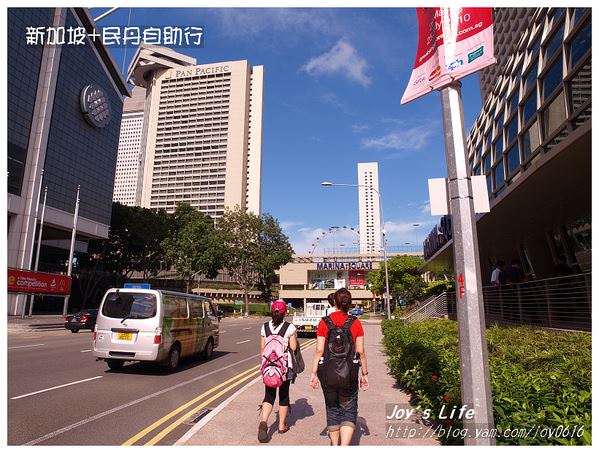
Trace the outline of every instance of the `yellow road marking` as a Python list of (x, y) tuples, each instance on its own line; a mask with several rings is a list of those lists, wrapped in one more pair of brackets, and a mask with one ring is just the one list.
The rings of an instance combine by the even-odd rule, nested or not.
[(222, 383), (217, 385), (193, 399), (172, 411), (149, 426), (123, 443), (122, 445), (131, 445), (146, 435), (154, 429), (166, 421), (213, 392), (240, 378), (242, 376), (248, 373), (258, 370), (260, 366), (255, 366), (237, 375)]
[(241, 383), (260, 374), (260, 370), (256, 370), (256, 371), (246, 376), (234, 383), (228, 386), (188, 412), (176, 420), (164, 429), (144, 445), (149, 446), (154, 445), (176, 428), (188, 418), (207, 405)]
[[(122, 444), (124, 446), (132, 445), (158, 427), (195, 403), (206, 397), (217, 390), (235, 381), (237, 381), (210, 398), (197, 407), (185, 414), (162, 431), (148, 442), (146, 445), (153, 445), (182, 423), (187, 418), (237, 385), (258, 374), (260, 365), (250, 368), (223, 382), (215, 386), (181, 406), (175, 409), (129, 439)], [(311, 339), (300, 345), (304, 349), (309, 347), (317, 342), (317, 339)]]
[[(191, 416), (236, 386), (249, 379), (260, 374), (260, 369), (249, 375), (247, 375), (243, 378), (227, 387), (203, 402), (173, 422), (144, 445), (146, 446), (152, 446), (157, 443)], [(315, 343), (318, 340), (312, 339), (301, 345), (304, 347), (308, 347)]]

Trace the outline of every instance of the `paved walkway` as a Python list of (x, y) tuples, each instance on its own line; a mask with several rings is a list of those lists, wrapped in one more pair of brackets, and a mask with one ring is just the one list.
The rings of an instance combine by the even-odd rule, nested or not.
[[(394, 379), (389, 373), (385, 363), (386, 357), (382, 350), (380, 321), (365, 321), (364, 325), (369, 374), (369, 390), (360, 392), (357, 429), (352, 440), (352, 445), (439, 445), (436, 439), (408, 438), (395, 435), (387, 439), (388, 427), (385, 413), (387, 404), (396, 404), (409, 408), (409, 398), (408, 394), (396, 388)], [(240, 392), (221, 410), (202, 426), (198, 425), (180, 440), (180, 444), (193, 445), (259, 445), (257, 434), (259, 419), (257, 409), (265, 391), (260, 377)], [(306, 368), (290, 389), (291, 411), (287, 421), (291, 428), (286, 434), (277, 434), (277, 405), (269, 421), (270, 445), (329, 445), (326, 429), (326, 419), (324, 402), (321, 389), (314, 390), (308, 385), (314, 345), (303, 352)], [(419, 421), (410, 419), (401, 422), (403, 426), (427, 430)]]
[(31, 317), (26, 316), (24, 319), (19, 316), (15, 316), (9, 315), (7, 318), (7, 325), (8, 331), (34, 331), (57, 330), (64, 329), (64, 318), (60, 315), (35, 315)]

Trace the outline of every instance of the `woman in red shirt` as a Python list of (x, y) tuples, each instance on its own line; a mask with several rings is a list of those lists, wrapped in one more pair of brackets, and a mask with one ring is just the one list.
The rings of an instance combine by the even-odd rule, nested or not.
[[(323, 388), (327, 417), (327, 426), (331, 444), (345, 446), (349, 445), (354, 432), (357, 415), (358, 397), (359, 386), (357, 382), (345, 389), (328, 388), (323, 384)], [(366, 357), (364, 349), (364, 331), (359, 319), (354, 319), (349, 329), (354, 345), (354, 350), (359, 356), (361, 367), (361, 373), (359, 383), (363, 391), (368, 389), (368, 374)], [(351, 294), (347, 289), (343, 288), (335, 292), (334, 299), (337, 310), (328, 316), (336, 327), (341, 328), (346, 322), (349, 316), (348, 312), (352, 304)], [(315, 390), (319, 386), (319, 381), (317, 374), (318, 366), (325, 351), (329, 329), (324, 317), (320, 322), (317, 331), (317, 345), (314, 357), (310, 383)]]

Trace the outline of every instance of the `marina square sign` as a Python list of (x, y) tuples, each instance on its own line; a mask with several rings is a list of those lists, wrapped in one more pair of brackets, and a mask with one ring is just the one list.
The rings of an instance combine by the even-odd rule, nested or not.
[(359, 262), (327, 262), (317, 263), (317, 270), (372, 270), (372, 261), (361, 261)]

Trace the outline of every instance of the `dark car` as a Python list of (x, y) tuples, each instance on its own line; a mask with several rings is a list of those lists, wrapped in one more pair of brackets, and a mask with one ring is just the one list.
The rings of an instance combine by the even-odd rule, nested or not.
[(89, 329), (93, 331), (95, 326), (98, 312), (98, 309), (91, 309), (89, 310), (83, 310), (73, 315), (70, 315), (65, 318), (65, 328), (71, 330), (71, 332), (76, 333), (81, 329)]

